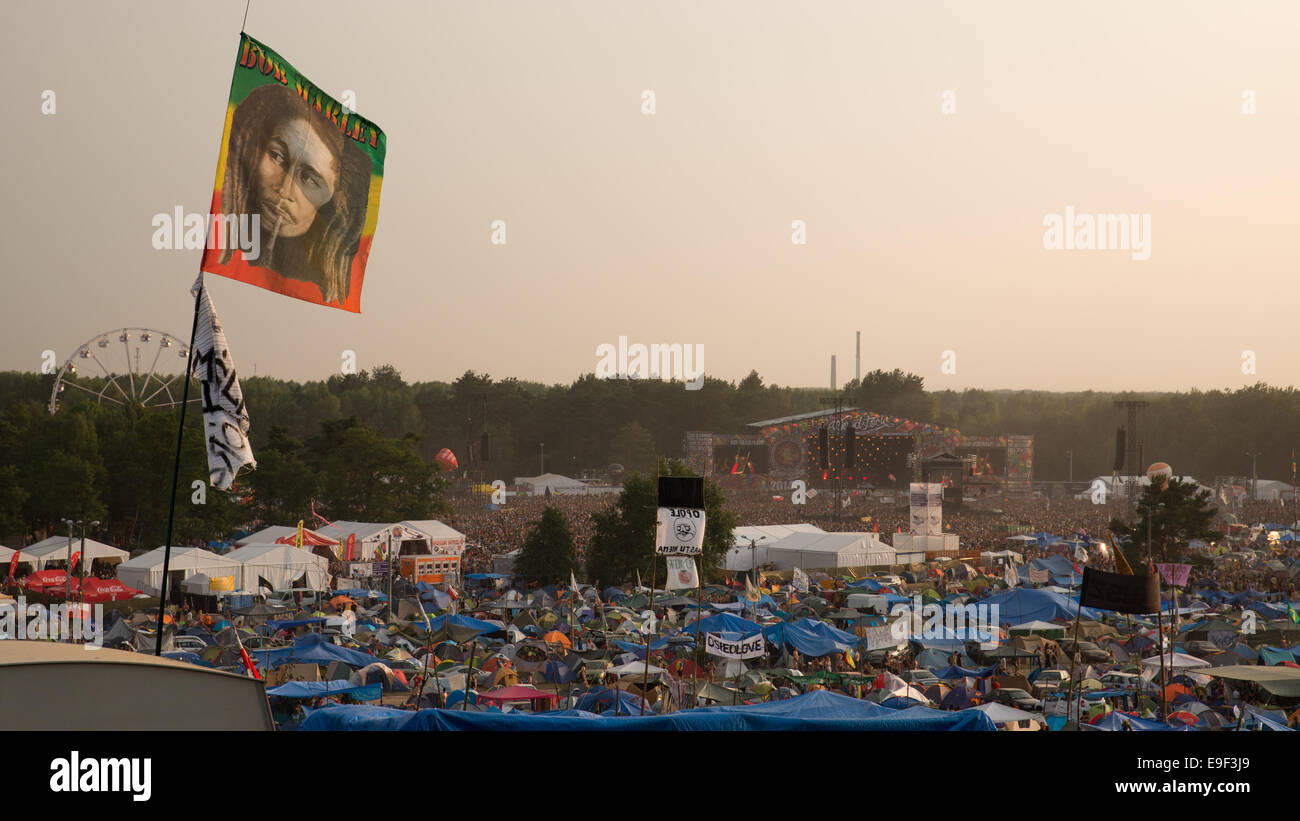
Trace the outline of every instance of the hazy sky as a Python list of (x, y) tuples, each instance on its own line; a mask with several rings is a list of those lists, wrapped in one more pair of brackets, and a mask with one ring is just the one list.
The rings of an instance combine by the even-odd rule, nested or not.
[[(717, 2), (252, 2), (246, 28), (330, 94), (353, 89), (359, 111), (386, 130), (388, 149), (378, 226), (358, 316), (213, 276), (207, 278), (240, 372), (319, 380), (339, 370), (342, 350), (355, 350), (359, 368), (392, 362), (408, 380), (452, 379), (466, 370), (558, 383), (595, 370), (600, 343), (703, 343), (706, 374), (735, 381), (755, 367), (770, 384), (827, 385), (830, 354), (838, 354), (840, 383), (853, 376), (854, 331), (863, 331), (863, 369), (903, 367), (937, 388), (1176, 389), (1300, 383), (1300, 148), (1300, 4), (1293, 2)], [(0, 369), (37, 370), (45, 348), (62, 360), (99, 331), (145, 325), (188, 337), (199, 250), (154, 250), (152, 216), (176, 209), (207, 214), (244, 2), (59, 2), (7, 4), (1, 81), (8, 117), (3, 157), (6, 308), (0, 330)], [(1150, 259), (1122, 250), (1045, 250), (1044, 218), (1070, 207), (1081, 213), (1150, 215)], [(491, 222), (506, 220), (507, 245), (491, 244)], [(807, 244), (792, 244), (792, 221), (805, 221)], [(56, 114), (40, 113), (45, 89), (56, 92)], [(941, 373), (943, 351), (955, 352), (956, 374)], [(656, 114), (642, 114), (644, 90), (654, 91)], [(1256, 374), (1242, 373), (1244, 350), (1255, 352)]]

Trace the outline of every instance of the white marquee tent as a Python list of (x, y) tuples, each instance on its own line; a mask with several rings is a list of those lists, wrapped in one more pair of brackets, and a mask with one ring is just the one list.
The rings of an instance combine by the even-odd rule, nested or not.
[[(38, 570), (44, 570), (48, 561), (66, 561), (68, 557), (68, 537), (56, 535), (21, 549), (22, 557), (19, 561), (34, 561)], [(129, 552), (91, 539), (85, 539), (83, 559), (89, 560), (102, 559), (116, 559), (124, 561), (130, 557)], [(82, 549), (82, 539), (74, 537), (72, 544), (72, 554)]]
[[(239, 577), (242, 565), (238, 562), (198, 547), (172, 547), (169, 568), (170, 573), (183, 572), (182, 579), (201, 573), (211, 578), (231, 576)], [(159, 595), (161, 588), (165, 547), (160, 547), (120, 564), (117, 569), (118, 578), (125, 584), (141, 590), (151, 596)]]
[(328, 560), (306, 549), (297, 548), (292, 545), (273, 544), (249, 544), (235, 550), (223, 557), (239, 563), (243, 566), (236, 580), (241, 589), (255, 591), (259, 586), (259, 578), (270, 584), (273, 590), (290, 589), (301, 578), (306, 575), (302, 586), (319, 591), (328, 589), (330, 577)]
[(893, 547), (881, 541), (877, 533), (793, 533), (767, 548), (766, 561), (783, 570), (796, 568), (811, 569), (874, 566), (888, 566), (896, 563), (896, 553)]
[[(806, 533), (825, 534), (824, 530), (812, 524), (798, 523), (786, 525), (742, 526), (734, 528), (732, 532), (732, 546), (725, 556), (724, 569), (732, 571), (749, 571), (755, 561), (760, 565), (768, 561), (766, 550), (781, 540), (795, 533)], [(755, 546), (751, 549), (751, 538), (755, 540)]]

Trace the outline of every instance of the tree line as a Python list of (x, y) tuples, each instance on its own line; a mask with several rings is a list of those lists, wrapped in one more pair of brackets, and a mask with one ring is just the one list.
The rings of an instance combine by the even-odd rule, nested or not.
[[(261, 470), (241, 476), (242, 496), (208, 492), (206, 505), (188, 504), (192, 480), (207, 477), (199, 419), (186, 433), (177, 533), (193, 540), (215, 538), (262, 515), (283, 522), (309, 517), (312, 498), (329, 518), (376, 519), (438, 511), (444, 503), (433, 460), (442, 447), (454, 451), (464, 474), (487, 482), (547, 472), (575, 475), (619, 465), (625, 474), (651, 475), (659, 457), (681, 457), (685, 431), (746, 432), (751, 422), (824, 409), (828, 389), (767, 385), (756, 371), (737, 383), (707, 377), (700, 391), (687, 391), (679, 381), (598, 379), (589, 373), (566, 385), (547, 385), (468, 371), (455, 381), (409, 383), (390, 365), (305, 383), (257, 375), (240, 380), (252, 420), (251, 439)], [(928, 391), (918, 375), (877, 369), (841, 389), (848, 405), (957, 428), (967, 435), (1034, 434), (1035, 479), (1066, 479), (1070, 451), (1076, 481), (1111, 472), (1117, 427), (1125, 422), (1115, 400), (1140, 399), (1150, 403), (1141, 418), (1144, 461), (1168, 461), (1176, 472), (1207, 481), (1218, 475), (1248, 476), (1256, 452), (1260, 477), (1290, 478), (1291, 453), (1300, 442), (1300, 391), (1261, 384), (1233, 390), (1150, 393), (1011, 391)], [(111, 537), (131, 546), (156, 546), (164, 533), (176, 421), (173, 412), (102, 405), (68, 395), (54, 417), (45, 411), (54, 376), (6, 371), (0, 375), (0, 534), (11, 545), (58, 529), (62, 518), (103, 519)]]

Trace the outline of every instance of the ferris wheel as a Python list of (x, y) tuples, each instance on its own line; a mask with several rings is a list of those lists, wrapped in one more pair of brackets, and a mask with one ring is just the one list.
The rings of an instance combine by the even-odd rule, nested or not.
[[(58, 371), (48, 406), (50, 414), (57, 412), (61, 403), (74, 395), (83, 394), (97, 403), (112, 403), (125, 406), (156, 407), (175, 407), (181, 404), (189, 352), (188, 343), (172, 334), (146, 328), (121, 328), (99, 334), (79, 346)], [(197, 392), (192, 392), (190, 401), (198, 401)]]

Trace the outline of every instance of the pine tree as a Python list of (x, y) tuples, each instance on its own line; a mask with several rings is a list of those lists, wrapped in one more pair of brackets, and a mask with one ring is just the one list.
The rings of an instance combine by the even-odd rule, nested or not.
[(570, 573), (577, 570), (576, 553), (572, 534), (564, 514), (556, 508), (548, 505), (529, 533), (517, 556), (514, 568), (515, 574), (537, 585), (567, 585), (570, 579)]

